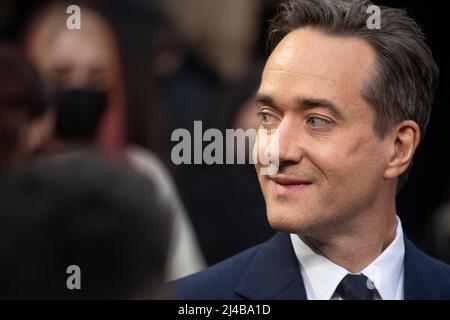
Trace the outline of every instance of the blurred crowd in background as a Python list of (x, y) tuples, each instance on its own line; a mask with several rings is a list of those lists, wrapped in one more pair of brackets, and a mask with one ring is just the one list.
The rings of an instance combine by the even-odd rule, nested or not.
[[(193, 131), (194, 120), (201, 120), (204, 128), (257, 129), (258, 123), (252, 98), (258, 87), (259, 79), (267, 54), (265, 43), (267, 24), (276, 7), (277, 0), (129, 0), (47, 1), (1, 0), (0, 8), (0, 297), (69, 297), (97, 298), (166, 297), (163, 283), (198, 271), (269, 238), (274, 232), (266, 220), (264, 203), (253, 165), (174, 165), (170, 157), (172, 132), (179, 127)], [(422, 1), (375, 1), (375, 3), (407, 8), (423, 27), (441, 71), (441, 80), (428, 132), (418, 151), (408, 183), (398, 198), (398, 213), (408, 236), (431, 255), (450, 262), (450, 152), (447, 120), (450, 115), (448, 105), (450, 53), (445, 44), (447, 28), (435, 8)], [(84, 296), (66, 293), (65, 266), (78, 262), (90, 281)], [(81, 29), (68, 30), (66, 8), (73, 3), (81, 7)]]

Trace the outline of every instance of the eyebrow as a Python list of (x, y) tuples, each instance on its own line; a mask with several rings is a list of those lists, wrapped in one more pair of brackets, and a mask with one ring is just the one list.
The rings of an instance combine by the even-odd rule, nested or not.
[(309, 98), (305, 99), (299, 98), (297, 100), (296, 98), (297, 105), (301, 108), (306, 110), (314, 108), (321, 108), (325, 109), (331, 113), (335, 118), (339, 120), (343, 120), (344, 116), (336, 105), (330, 101), (325, 99), (319, 99)]
[[(307, 110), (315, 108), (320, 108), (325, 109), (331, 113), (335, 118), (339, 120), (343, 120), (344, 116), (336, 105), (330, 101), (326, 99), (308, 98), (295, 98), (296, 104), (300, 109)], [(257, 105), (265, 105), (277, 109), (274, 98), (270, 96), (262, 94), (257, 93), (255, 97), (255, 102), (256, 100)]]

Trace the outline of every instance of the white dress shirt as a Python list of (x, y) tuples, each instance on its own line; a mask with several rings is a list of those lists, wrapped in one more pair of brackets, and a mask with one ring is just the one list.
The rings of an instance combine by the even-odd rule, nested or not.
[[(291, 234), (291, 239), (296, 256), (299, 262), (300, 270), (303, 280), (308, 300), (321, 300), (340, 299), (335, 290), (343, 278), (350, 272), (344, 268), (334, 263), (325, 257), (316, 253), (295, 234)], [(360, 272), (372, 281), (379, 295), (375, 298), (386, 300), (403, 300), (404, 266), (404, 256), (405, 250), (403, 234), (401, 223), (397, 216), (397, 224), (395, 240), (371, 263), (364, 269)]]

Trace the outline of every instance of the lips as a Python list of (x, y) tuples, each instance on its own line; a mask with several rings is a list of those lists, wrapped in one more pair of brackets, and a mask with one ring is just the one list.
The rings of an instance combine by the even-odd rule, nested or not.
[(270, 176), (269, 179), (272, 182), (273, 190), (277, 196), (285, 196), (298, 193), (302, 191), (312, 185), (312, 182), (308, 180), (294, 176), (286, 175), (280, 175)]

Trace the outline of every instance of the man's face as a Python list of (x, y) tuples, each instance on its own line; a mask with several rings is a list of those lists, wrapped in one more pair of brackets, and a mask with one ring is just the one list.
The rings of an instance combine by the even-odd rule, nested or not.
[[(305, 28), (290, 33), (279, 44), (270, 57), (265, 67), (260, 88), (256, 98), (262, 129), (276, 129), (279, 146), (279, 172), (271, 176), (258, 175), (266, 203), (269, 222), (276, 229), (302, 234), (313, 234), (317, 231), (337, 228), (356, 215), (365, 214), (379, 199), (382, 191), (384, 171), (389, 160), (386, 149), (386, 141), (377, 136), (374, 130), (375, 111), (362, 99), (361, 92), (370, 81), (370, 75), (374, 72), (375, 53), (367, 43), (356, 38), (328, 36), (316, 30)], [(271, 139), (258, 139), (258, 151), (268, 147), (264, 141)]]

